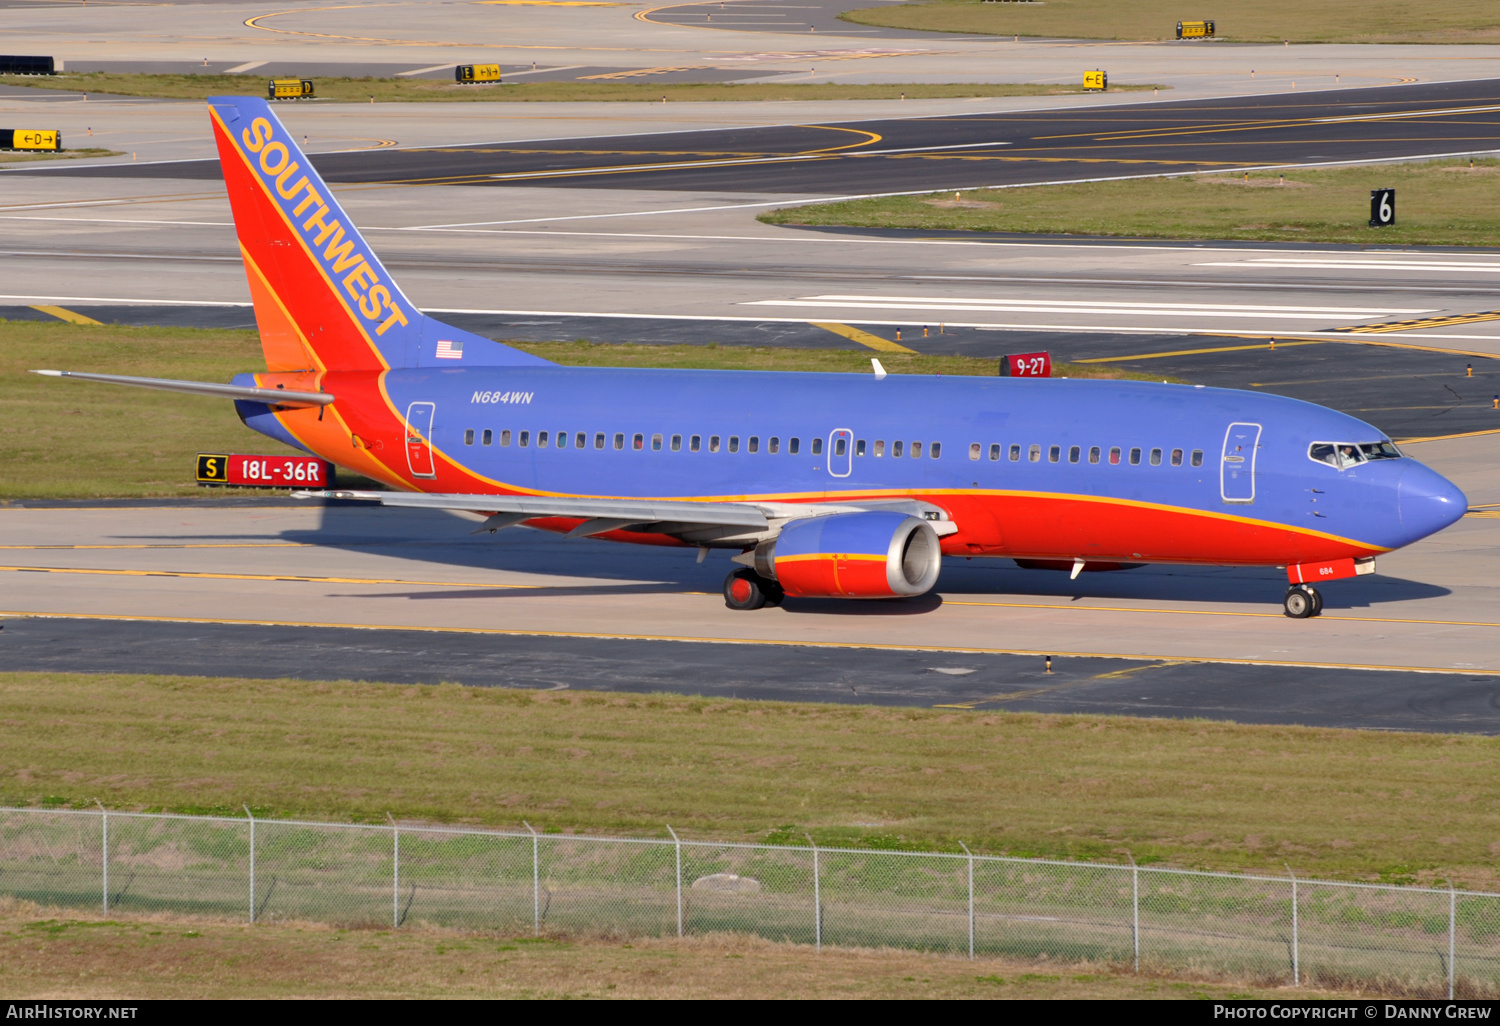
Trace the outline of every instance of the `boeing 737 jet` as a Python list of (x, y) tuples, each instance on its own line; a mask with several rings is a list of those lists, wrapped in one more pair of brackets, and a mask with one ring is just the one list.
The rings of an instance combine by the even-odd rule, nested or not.
[(1402, 452), (1380, 430), (1342, 413), (1283, 397), (1197, 386), (1113, 381), (885, 375), (876, 362), (870, 375), (563, 367), (424, 316), (403, 294), (266, 101), (248, 97), (211, 98), (210, 113), (267, 367), (221, 384), (57, 371), (40, 373), (230, 398), (253, 430), (388, 485), (392, 490), (318, 493), (397, 506), (479, 512), (489, 532), (516, 525), (632, 543), (735, 551), (723, 594), (729, 607), (748, 611), (789, 596), (888, 598), (921, 595), (936, 586), (943, 555), (1009, 557), (1024, 566), (1084, 571), (1157, 563), (1285, 567), (1290, 581), (1283, 608), (1293, 618), (1316, 616), (1323, 606), (1316, 584), (1374, 571), (1376, 557), (1439, 531), (1464, 515), (1467, 500), (1452, 483)]

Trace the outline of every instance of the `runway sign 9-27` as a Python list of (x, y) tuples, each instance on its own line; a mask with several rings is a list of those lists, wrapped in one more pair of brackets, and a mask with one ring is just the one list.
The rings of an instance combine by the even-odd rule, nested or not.
[(294, 488), (305, 487), (327, 488), (334, 484), (334, 471), (331, 464), (317, 457), (285, 456), (267, 456), (236, 454), (200, 454), (197, 458), (196, 480), (201, 484), (215, 484), (242, 487)]
[(1395, 190), (1391, 188), (1371, 190), (1370, 213), (1369, 226), (1373, 227), (1393, 225), (1395, 220)]

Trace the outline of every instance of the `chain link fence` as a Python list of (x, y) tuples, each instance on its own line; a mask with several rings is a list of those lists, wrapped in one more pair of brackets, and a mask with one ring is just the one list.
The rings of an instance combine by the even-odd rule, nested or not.
[(1079, 961), (1410, 996), (1500, 997), (1500, 894), (950, 853), (919, 853), (655, 839), (607, 838), (419, 826), (342, 824), (74, 810), (0, 808), (0, 893), (46, 905), (124, 912), (172, 912), (263, 921), (300, 920), (384, 928), (429, 924), (475, 931), (629, 937), (733, 932), (800, 944), (899, 948), (1066, 963)]

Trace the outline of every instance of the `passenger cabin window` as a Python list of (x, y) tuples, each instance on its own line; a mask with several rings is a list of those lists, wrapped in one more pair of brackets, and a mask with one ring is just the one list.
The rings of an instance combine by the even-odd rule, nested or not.
[(481, 445), (488, 446), (492, 445), (493, 439), (493, 431), (490, 429), (486, 429), (482, 432), (481, 439)]
[(885, 442), (882, 440), (877, 440), (874, 445), (874, 456), (878, 458), (885, 456)]
[(658, 452), (662, 450), (663, 442), (663, 435), (659, 434), (653, 434), (651, 441), (651, 449)]
[(903, 442), (899, 441), (892, 442), (891, 452), (892, 458), (900, 458), (903, 454)]
[(841, 457), (845, 455), (847, 451), (847, 440), (841, 436), (834, 441), (834, 454)]
[(1173, 449), (1171, 452), (1171, 465), (1175, 467), (1182, 465), (1183, 459), (1183, 450), (1179, 449)]
[(1060, 461), (1061, 447), (1057, 445), (1053, 445), (1049, 447), (1048, 458), (1049, 462), (1056, 463)]
[(701, 447), (701, 436), (697, 435), (691, 435), (689, 441), (689, 448), (691, 452), (699, 452)]
[(500, 438), (500, 445), (503, 447), (507, 447), (510, 445), (512, 432), (508, 429), (501, 431)]
[(1203, 463), (1203, 450), (1193, 450), (1191, 454), (1191, 465), (1194, 467), (1201, 467)]
[(714, 453), (718, 452), (720, 448), (720, 436), (710, 436), (709, 441), (709, 452)]
[(1109, 463), (1112, 465), (1119, 465), (1122, 451), (1120, 447), (1112, 447), (1109, 451)]
[(1069, 450), (1069, 462), (1075, 464), (1080, 462), (1081, 454), (1081, 449), (1077, 446), (1072, 446)]
[(464, 445), (474, 445), (475, 433), (474, 429), (466, 429), (464, 432)]
[(587, 447), (587, 434), (584, 432), (578, 432), (575, 437), (574, 447), (578, 449), (583, 449)]
[(791, 437), (788, 441), (788, 453), (792, 455), (798, 454), (800, 445), (800, 439), (796, 437)]
[(941, 454), (941, 442), (933, 442), (929, 447), (929, 457), (932, 459), (939, 459)]
[(919, 441), (912, 441), (911, 446), (910, 456), (915, 459), (921, 457), (923, 443)]
[(638, 451), (644, 449), (644, 436), (640, 433), (635, 433), (632, 438), (632, 448)]
[(768, 453), (775, 454), (779, 452), (780, 440), (778, 436), (773, 436), (769, 439), (768, 446)]
[(1100, 462), (1101, 448), (1096, 446), (1090, 448), (1089, 453), (1089, 463), (1093, 464), (1097, 464)]
[(624, 446), (624, 439), (625, 437), (623, 433), (615, 433), (613, 441), (613, 448), (616, 450), (621, 450)]
[(1149, 460), (1151, 466), (1158, 466), (1161, 464), (1162, 456), (1162, 450), (1158, 448), (1154, 448), (1150, 451)]
[(990, 446), (989, 453), (989, 461), (999, 461), (1001, 453), (1001, 448), (1000, 444), (996, 443)]
[(546, 448), (548, 444), (548, 432), (539, 432), (537, 436), (537, 448)]
[(1010, 445), (1009, 454), (1009, 460), (1013, 462), (1019, 461), (1021, 452), (1021, 446), (1017, 444)]
[(822, 455), (823, 449), (823, 438), (814, 438), (811, 443), (811, 454), (817, 456)]
[(671, 438), (670, 447), (671, 451), (676, 452), (681, 451), (682, 445), (682, 436), (679, 434), (674, 434)]
[(728, 440), (728, 451), (731, 453), (738, 453), (740, 441), (739, 436), (730, 436)]
[(603, 432), (595, 434), (594, 443), (594, 448), (597, 450), (603, 450), (606, 446), (606, 436)]
[(855, 455), (859, 457), (865, 456), (867, 443), (865, 439), (858, 439), (856, 443)]
[(519, 447), (526, 447), (529, 445), (530, 435), (529, 431), (521, 431), (519, 434)]
[(976, 442), (971, 444), (969, 448), (969, 456), (970, 460), (977, 461), (981, 459), (982, 451), (982, 445)]
[(1041, 448), (1038, 444), (1030, 446), (1028, 455), (1029, 461), (1034, 463), (1040, 461)]
[(759, 450), (759, 446), (760, 440), (758, 436), (750, 436), (747, 441), (747, 451), (750, 453), (757, 453)]
[(1140, 465), (1142, 449), (1133, 447), (1130, 451), (1129, 461), (1131, 465)]

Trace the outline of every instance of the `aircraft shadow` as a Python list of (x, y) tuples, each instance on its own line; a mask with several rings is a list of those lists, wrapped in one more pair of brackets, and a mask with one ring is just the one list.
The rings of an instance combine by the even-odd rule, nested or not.
[[(670, 594), (686, 591), (717, 593), (732, 566), (725, 551), (713, 551), (701, 565), (694, 549), (669, 547), (639, 547), (592, 539), (571, 539), (522, 527), (473, 536), (474, 522), (437, 511), (325, 506), (318, 529), (281, 532), (281, 540), (468, 569), (489, 569), (541, 575), (552, 579), (573, 577), (612, 583), (490, 589), (460, 587), (445, 591), (391, 592), (389, 596), (425, 600), (526, 597), (536, 595)], [(946, 600), (1022, 598), (1106, 599), (1238, 604), (1250, 602), (1279, 606), (1287, 585), (1284, 572), (1273, 568), (1201, 567), (1154, 565), (1108, 573), (1087, 572), (1070, 581), (1066, 572), (1021, 569), (1007, 559), (945, 557), (938, 592), (912, 600), (885, 602), (791, 599), (783, 607), (789, 612), (892, 616), (932, 612)], [(1448, 588), (1377, 574), (1332, 582), (1321, 588), (1327, 610), (1366, 609), (1383, 604), (1446, 596)]]

